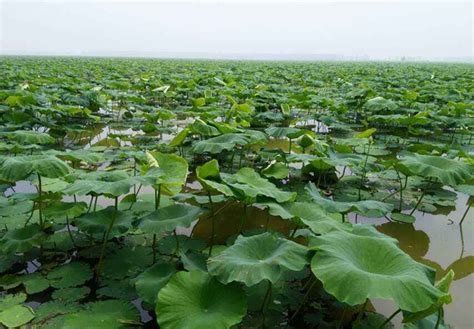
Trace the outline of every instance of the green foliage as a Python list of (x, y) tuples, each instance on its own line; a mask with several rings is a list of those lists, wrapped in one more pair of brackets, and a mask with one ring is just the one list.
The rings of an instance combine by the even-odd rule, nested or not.
[(201, 271), (192, 271), (190, 272), (179, 272), (174, 275), (168, 283), (159, 293), (156, 307), (157, 321), (161, 328), (169, 329), (174, 328), (228, 328), (240, 322), (245, 314), (247, 309), (244, 291), (236, 284), (223, 285), (211, 276)]

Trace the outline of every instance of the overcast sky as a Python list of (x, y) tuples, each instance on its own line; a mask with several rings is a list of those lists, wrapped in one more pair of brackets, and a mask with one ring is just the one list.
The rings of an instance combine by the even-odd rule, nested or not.
[(245, 57), (274, 55), (278, 56), (299, 55), (303, 56), (328, 54), (347, 57), (368, 56), (372, 59), (392, 59), (404, 56), (430, 59), (437, 58), (473, 58), (473, 7), (472, 2), (375, 2), (339, 2), (321, 1), (310, 3), (298, 1), (194, 1), (169, 3), (160, 1), (43, 1), (0, 0), (0, 54), (27, 54), (149, 56), (164, 56)]

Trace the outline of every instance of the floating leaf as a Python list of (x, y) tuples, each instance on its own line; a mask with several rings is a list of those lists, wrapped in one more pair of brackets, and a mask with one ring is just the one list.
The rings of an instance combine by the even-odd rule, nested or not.
[(19, 327), (27, 323), (33, 319), (35, 315), (33, 310), (29, 307), (24, 305), (16, 305), (1, 312), (0, 313), (0, 322), (8, 328), (12, 328)]
[(85, 263), (81, 262), (73, 262), (57, 267), (53, 269), (47, 274), (47, 278), (50, 282), (50, 285), (55, 288), (62, 288), (75, 287), (83, 284), (87, 281), (91, 279), (93, 275), (92, 271), (89, 266)]

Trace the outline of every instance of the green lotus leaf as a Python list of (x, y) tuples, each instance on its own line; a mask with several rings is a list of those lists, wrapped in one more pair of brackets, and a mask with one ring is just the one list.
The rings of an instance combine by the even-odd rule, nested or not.
[(189, 227), (193, 221), (197, 220), (204, 211), (202, 208), (182, 203), (179, 203), (161, 208), (150, 214), (140, 219), (138, 226), (142, 231), (148, 234), (159, 234), (172, 231), (177, 227)]
[(43, 209), (43, 214), (46, 218), (51, 219), (63, 219), (66, 217), (73, 218), (79, 216), (87, 211), (88, 207), (87, 203), (83, 202), (65, 202), (58, 201), (48, 204), (48, 206)]
[(433, 285), (435, 270), (416, 262), (397, 247), (393, 240), (366, 234), (362, 235), (357, 232), (334, 231), (316, 238), (314, 246), (316, 253), (311, 262), (311, 268), (316, 277), (321, 281), (325, 290), (342, 302), (352, 305), (362, 304), (369, 298), (391, 299), (403, 310), (414, 312), (425, 310), (439, 300), (448, 296)]
[(3, 253), (1, 254), (0, 255), (0, 273), (2, 273), (8, 271), (13, 265), (17, 263), (20, 259), (19, 255), (13, 254), (7, 254)]
[[(305, 134), (306, 131), (302, 129), (295, 128), (289, 127), (270, 127), (265, 130), (265, 133), (272, 137), (277, 138), (281, 138), (285, 137), (292, 138), (297, 138)], [(288, 136), (293, 136), (291, 137)]]
[(34, 311), (29, 306), (21, 305), (16, 305), (1, 312), (0, 313), (0, 322), (8, 328), (12, 328), (19, 327), (31, 321), (35, 316)]
[(329, 213), (320, 207), (316, 204), (308, 202), (296, 202), (291, 204), (289, 210), (293, 215), (295, 217), (297, 217), (315, 233), (318, 234), (322, 234), (327, 233), (334, 230), (343, 230), (348, 231), (352, 230), (352, 226), (348, 223), (343, 223), (339, 214)]
[(90, 288), (88, 287), (83, 286), (79, 287), (76, 287), (64, 288), (57, 290), (53, 291), (52, 295), (51, 296), (53, 300), (58, 300), (67, 303), (76, 301), (80, 300), (84, 298), (90, 293)]
[(245, 315), (247, 310), (245, 294), (243, 290), (236, 284), (224, 285), (208, 274), (200, 271), (193, 271), (191, 272), (178, 272), (171, 279), (159, 292), (156, 307), (157, 322), (161, 328), (166, 329), (216, 328), (228, 328), (239, 323)]
[(87, 213), (74, 219), (74, 224), (82, 231), (94, 235), (98, 235), (102, 238), (103, 234), (107, 231), (113, 219), (114, 223), (110, 232), (110, 237), (118, 236), (127, 232), (132, 227), (132, 220), (130, 212), (120, 211), (116, 211), (112, 205), (106, 208), (95, 212)]
[(11, 216), (13, 215), (17, 216), (20, 214), (24, 214), (30, 212), (33, 208), (33, 202), (29, 200), (21, 201), (17, 201), (10, 198), (0, 197), (0, 216), (5, 217)]
[(44, 237), (44, 235), (39, 225), (37, 224), (33, 224), (24, 227), (12, 230), (7, 231), (0, 240), (0, 250), (5, 253), (16, 253), (14, 252), (24, 253), (29, 251), (35, 247), (40, 245)]
[(138, 296), (135, 287), (132, 286), (130, 281), (126, 280), (116, 280), (102, 279), (101, 284), (106, 284), (95, 291), (97, 296), (104, 297), (127, 300), (133, 300), (139, 297)]
[(247, 130), (243, 130), (242, 133), (249, 138), (249, 142), (248, 145), (263, 145), (267, 143), (268, 141), (268, 136), (263, 132), (257, 130), (253, 130), (249, 129)]
[(79, 162), (83, 162), (89, 164), (96, 164), (104, 161), (104, 155), (101, 153), (95, 152), (88, 150), (76, 150), (72, 151), (69, 151), (59, 152), (55, 155), (61, 159), (77, 163)]
[(49, 281), (45, 278), (39, 273), (33, 273), (22, 276), (21, 279), (27, 293), (30, 294), (35, 294), (43, 291), (49, 288)]
[(445, 185), (454, 186), (464, 183), (472, 178), (472, 166), (460, 160), (455, 160), (440, 156), (414, 154), (403, 157), (400, 161), (401, 165), (405, 166), (411, 173), (432, 181), (439, 182)]
[(211, 138), (201, 141), (197, 142), (193, 147), (193, 152), (199, 154), (207, 153), (214, 154), (219, 154), (225, 151), (229, 151), (233, 149), (238, 145), (241, 146), (249, 144), (249, 137), (243, 134), (230, 133), (232, 134), (226, 134)]
[(267, 177), (269, 177), (277, 179), (283, 179), (287, 177), (288, 177), (289, 171), (287, 167), (282, 163), (278, 162), (274, 162), (262, 170), (262, 174)]
[(93, 273), (89, 266), (85, 263), (81, 262), (73, 262), (60, 266), (53, 269), (47, 274), (47, 278), (49, 281), (51, 286), (55, 288), (62, 288), (75, 287), (83, 284), (92, 278)]
[(223, 184), (220, 175), (219, 166), (217, 160), (214, 159), (208, 162), (203, 165), (196, 168), (196, 175), (198, 180), (203, 186), (203, 187), (209, 191), (216, 191), (223, 194), (227, 196), (233, 196), (233, 192), (227, 185)]
[(415, 222), (416, 220), (416, 218), (414, 216), (407, 214), (393, 212), (390, 216), (392, 220), (399, 222), (411, 224)]
[(301, 271), (307, 263), (307, 248), (289, 240), (275, 236), (269, 233), (264, 233), (255, 236), (247, 237), (239, 236), (234, 244), (218, 255), (208, 260), (208, 269), (210, 274), (217, 277), (220, 282), (227, 283), (235, 281), (244, 283), (248, 286), (254, 285), (264, 280), (268, 280), (274, 284), (280, 279), (285, 271)]
[(157, 152), (150, 152), (150, 155), (155, 159), (160, 170), (162, 174), (155, 183), (157, 185), (161, 185), (162, 191), (170, 195), (174, 195), (180, 192), (182, 187), (186, 182), (187, 177), (188, 173), (188, 165), (187, 161), (183, 158), (177, 155)]
[(1, 287), (5, 290), (9, 290), (18, 287), (22, 282), (19, 276), (11, 274), (7, 274), (0, 277), (0, 287)]
[(73, 329), (93, 328), (114, 329), (119, 329), (130, 328), (137, 325), (140, 325), (140, 318), (138, 310), (130, 303), (122, 300), (105, 300), (107, 301), (102, 301), (86, 304), (83, 310), (66, 314), (58, 317), (49, 322), (48, 325), (52, 323), (55, 327)]
[(91, 194), (112, 196), (113, 197), (117, 197), (128, 193), (131, 187), (134, 183), (133, 177), (131, 177), (124, 171), (115, 171), (111, 172), (99, 171), (80, 175), (80, 177), (63, 190), (64, 193), (70, 195), (86, 195)]
[(169, 145), (172, 147), (178, 146), (183, 144), (184, 141), (190, 132), (188, 128), (186, 128), (182, 130), (170, 141)]
[(397, 104), (393, 101), (379, 96), (370, 99), (364, 104), (364, 108), (368, 111), (373, 112), (378, 112), (385, 111), (389, 112), (394, 110), (398, 108)]
[(372, 136), (377, 130), (378, 129), (372, 128), (368, 129), (366, 129), (366, 130), (354, 136), (356, 138), (367, 138)]
[(152, 264), (152, 253), (151, 248), (142, 246), (137, 246), (133, 248), (122, 248), (115, 251), (116, 252), (108, 256), (104, 261), (103, 272), (104, 276), (111, 279), (122, 279), (126, 277), (135, 277), (141, 273)]
[(224, 180), (236, 193), (241, 195), (242, 198), (246, 199), (255, 200), (259, 196), (271, 198), (280, 203), (291, 201), (296, 198), (296, 193), (292, 192), (285, 192), (278, 189), (274, 184), (263, 178), (252, 168), (245, 167), (240, 169), (238, 172), (231, 176), (226, 176)]
[(40, 132), (34, 131), (16, 130), (18, 131), (7, 133), (7, 138), (16, 142), (24, 145), (33, 144), (41, 144), (39, 145), (47, 144), (51, 144), (55, 142), (55, 139), (48, 134)]
[(287, 208), (289, 208), (288, 204), (282, 205), (279, 204), (274, 202), (259, 202), (254, 204), (255, 206), (259, 206), (267, 208), (270, 215), (280, 217), (284, 219), (291, 219), (295, 217)]
[(393, 205), (391, 204), (380, 202), (381, 201), (370, 200), (347, 202), (335, 201), (321, 197), (316, 187), (313, 183), (309, 183), (305, 188), (313, 200), (320, 206), (324, 209), (329, 212), (335, 213), (339, 212), (344, 214), (351, 212), (355, 212), (363, 216), (372, 217), (380, 217), (388, 213), (393, 209)]
[(20, 304), (26, 301), (27, 297), (26, 294), (22, 293), (19, 293), (15, 294), (7, 294), (3, 295), (0, 299), (0, 311), (3, 311), (8, 309), (12, 307), (13, 306)]
[(451, 294), (450, 296), (449, 293), (449, 289), (454, 279), (455, 274), (452, 269), (446, 273), (444, 277), (439, 280), (434, 286), (443, 292), (448, 294), (447, 297), (439, 299), (436, 303), (432, 304), (429, 308), (420, 312), (414, 313), (405, 312), (403, 315), (403, 321), (404, 323), (417, 321), (421, 320), (438, 311), (444, 304), (448, 304), (452, 302)]
[(50, 328), (62, 328), (59, 326), (55, 326), (51, 323), (46, 321), (51, 320), (51, 315), (53, 314), (57, 316), (70, 313), (76, 312), (80, 309), (79, 305), (71, 303), (67, 303), (56, 301), (51, 301), (49, 302), (45, 302), (38, 306), (35, 310), (36, 316), (32, 322), (35, 324), (40, 323), (45, 326), (43, 327)]
[(221, 134), (219, 130), (215, 127), (210, 125), (203, 121), (197, 118), (194, 122), (187, 127), (193, 134), (197, 134), (203, 136), (216, 136)]
[(155, 304), (158, 292), (163, 288), (176, 271), (176, 266), (171, 263), (158, 262), (148, 269), (132, 280), (132, 284), (134, 284), (138, 294), (145, 302), (151, 305)]
[(72, 172), (72, 170), (66, 163), (54, 156), (36, 155), (32, 155), (30, 156), (20, 156), (16, 157), (0, 158), (0, 179), (8, 181), (17, 181), (22, 180), (33, 174), (38, 174), (38, 175), (50, 178), (57, 178), (62, 177)]

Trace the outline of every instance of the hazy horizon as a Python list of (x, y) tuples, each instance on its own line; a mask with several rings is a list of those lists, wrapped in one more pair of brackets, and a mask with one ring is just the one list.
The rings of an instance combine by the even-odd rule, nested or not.
[(471, 2), (340, 2), (294, 3), (276, 2), (236, 3), (200, 2), (196, 1), (171, 3), (162, 2), (58, 1), (37, 2), (0, 0), (0, 55), (42, 55), (140, 57), (225, 59), (342, 60), (397, 60), (403, 58), (410, 60), (450, 60), (473, 61), (473, 6)]

